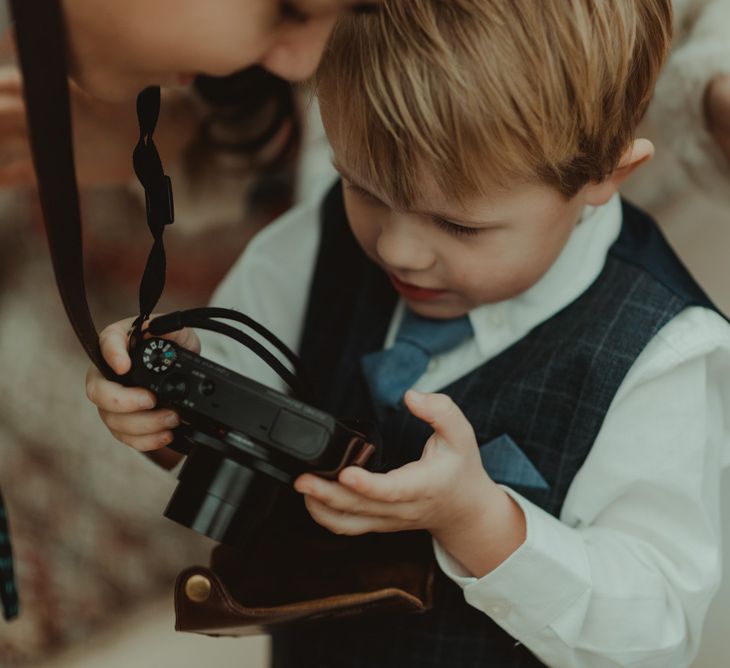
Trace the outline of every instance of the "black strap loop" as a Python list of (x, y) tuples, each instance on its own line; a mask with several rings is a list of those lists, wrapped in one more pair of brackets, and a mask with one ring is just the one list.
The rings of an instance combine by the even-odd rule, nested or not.
[(140, 130), (140, 137), (133, 154), (133, 164), (135, 172), (145, 191), (147, 223), (154, 240), (145, 268), (139, 291), (139, 302), (140, 314), (134, 326), (138, 331), (154, 309), (164, 290), (166, 270), (166, 258), (163, 240), (164, 227), (174, 222), (174, 211), (171, 181), (164, 171), (161, 160), (153, 139), (153, 135), (159, 117), (161, 97), (159, 87), (150, 87), (141, 92), (137, 99), (137, 112)]
[[(147, 331), (150, 335), (159, 336), (188, 327), (192, 327), (217, 332), (233, 338), (259, 356), (292, 390), (297, 398), (309, 403), (317, 403), (313, 390), (300, 359), (288, 346), (265, 327), (245, 314), (235, 310), (217, 307), (205, 307), (173, 312), (159, 316), (150, 321)], [(239, 330), (212, 319), (214, 318), (232, 320), (247, 326), (257, 333), (284, 355), (294, 368), (294, 374), (287, 370), (276, 357), (257, 341)]]
[(148, 87), (139, 94), (137, 100), (137, 113), (140, 126), (140, 130), (143, 135), (147, 135), (151, 138), (156, 128), (159, 116), (161, 101), (161, 93), (159, 87)]
[(212, 318), (227, 319), (244, 324), (260, 335), (277, 348), (290, 362), (300, 376), (304, 373), (299, 357), (282, 341), (265, 327), (245, 314), (236, 310), (217, 307), (202, 307), (168, 313), (157, 317), (149, 323), (149, 332), (154, 335), (158, 335), (165, 329), (165, 333), (181, 329), (186, 326), (190, 318), (202, 319)]

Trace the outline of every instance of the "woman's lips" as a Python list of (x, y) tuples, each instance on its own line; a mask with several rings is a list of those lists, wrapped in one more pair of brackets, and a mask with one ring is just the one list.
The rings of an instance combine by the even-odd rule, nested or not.
[(392, 284), (399, 293), (406, 298), (417, 301), (426, 301), (436, 299), (447, 292), (444, 290), (437, 290), (425, 288), (406, 283), (400, 280), (394, 274), (388, 274)]
[(191, 84), (196, 77), (196, 74), (191, 73), (178, 74), (178, 84), (181, 86), (187, 86)]

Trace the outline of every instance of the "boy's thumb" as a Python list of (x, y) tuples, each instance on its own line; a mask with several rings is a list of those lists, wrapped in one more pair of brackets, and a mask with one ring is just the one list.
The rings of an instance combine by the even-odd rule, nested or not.
[(405, 402), (412, 414), (430, 425), (436, 434), (450, 446), (459, 448), (472, 446), (475, 441), (475, 437), (473, 429), (463, 413), (450, 397), (444, 394), (427, 394), (409, 390), (405, 396)]

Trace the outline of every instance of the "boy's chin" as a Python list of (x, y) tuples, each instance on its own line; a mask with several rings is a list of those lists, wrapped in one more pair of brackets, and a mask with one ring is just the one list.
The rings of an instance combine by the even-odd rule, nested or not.
[(410, 310), (420, 316), (435, 319), (451, 319), (458, 318), (466, 314), (471, 310), (468, 305), (462, 303), (460, 304), (453, 300), (443, 300), (439, 299), (433, 300), (412, 300), (404, 298), (407, 306)]

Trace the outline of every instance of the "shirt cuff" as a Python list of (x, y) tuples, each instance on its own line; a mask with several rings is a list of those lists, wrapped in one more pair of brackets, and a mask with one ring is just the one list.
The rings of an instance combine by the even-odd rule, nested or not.
[(562, 614), (590, 588), (590, 569), (582, 537), (574, 530), (506, 486), (500, 485), (523, 510), (526, 520), (526, 539), (522, 545), (494, 570), (480, 578), (473, 577), (434, 540), (435, 557), (440, 568), (448, 577), (463, 589), (466, 602), (485, 613), (514, 637), (519, 639), (545, 627)]

